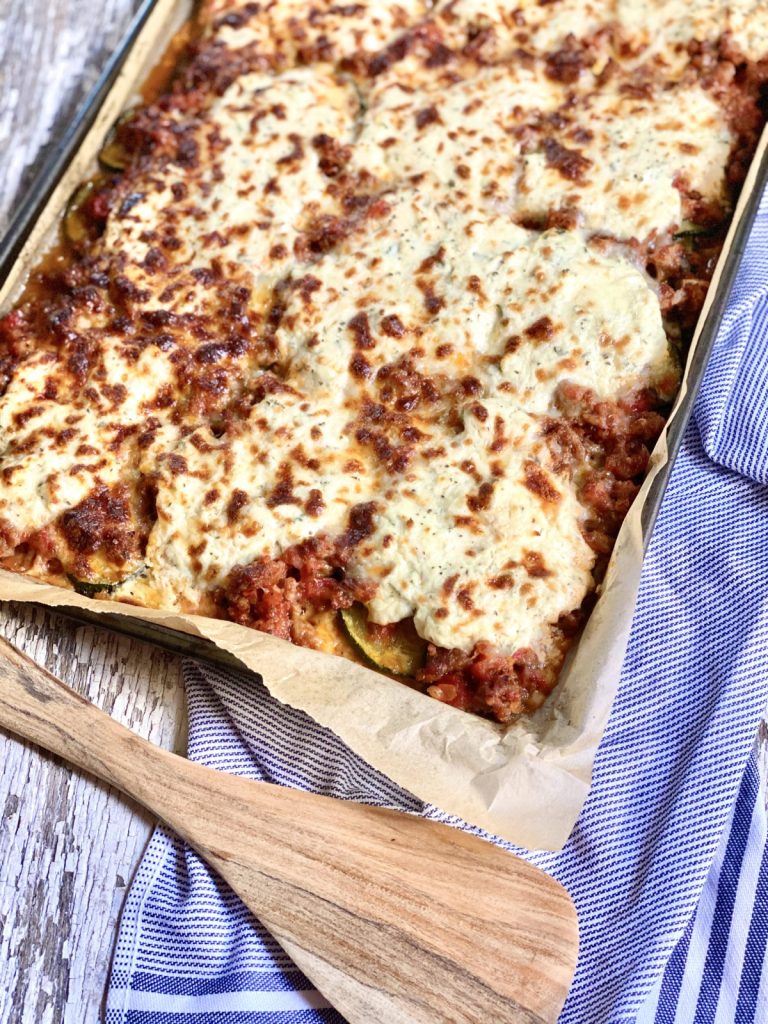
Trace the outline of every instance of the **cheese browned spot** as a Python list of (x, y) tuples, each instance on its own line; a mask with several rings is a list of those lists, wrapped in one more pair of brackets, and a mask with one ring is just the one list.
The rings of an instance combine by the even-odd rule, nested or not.
[(450, 191), (453, 205), (487, 206), (498, 211), (512, 211), (524, 136), (521, 126), (560, 107), (568, 98), (565, 87), (547, 77), (543, 63), (538, 62), (531, 66), (515, 64), (475, 69), (472, 76), (447, 84), (434, 74), (430, 83), (416, 91), (402, 65), (395, 65), (388, 80), (374, 84), (365, 121), (353, 153), (352, 168), (369, 171), (384, 182), (401, 181), (415, 174), (431, 173)]
[(303, 63), (336, 61), (345, 55), (377, 51), (399, 36), (407, 26), (418, 21), (430, 6), (427, 0), (399, 0), (382, 4), (373, 0), (358, 0), (348, 3), (331, 0), (314, 0), (309, 8), (300, 0), (272, 0), (267, 5), (225, 0), (207, 0), (202, 13), (208, 36), (231, 51), (251, 50), (276, 67)]
[(652, 232), (663, 234), (683, 222), (682, 184), (698, 193), (725, 215), (730, 202), (726, 188), (726, 170), (734, 138), (724, 121), (722, 108), (701, 88), (693, 85), (637, 96), (621, 90), (621, 78), (617, 89), (607, 88), (587, 95), (568, 108), (562, 127), (547, 132), (538, 150), (524, 156), (519, 187), (518, 210), (523, 217), (544, 222), (553, 209), (571, 209), (577, 211), (579, 222), (590, 231), (611, 233), (619, 238), (646, 239)]
[(768, 53), (768, 10), (761, 0), (654, 0), (648, 3), (640, 3), (635, 0), (617, 0), (616, 15), (623, 41), (635, 52), (646, 59), (653, 56), (664, 62), (670, 73), (680, 72), (686, 64), (688, 44), (692, 41), (715, 42), (727, 33), (738, 50), (749, 60), (760, 60)]

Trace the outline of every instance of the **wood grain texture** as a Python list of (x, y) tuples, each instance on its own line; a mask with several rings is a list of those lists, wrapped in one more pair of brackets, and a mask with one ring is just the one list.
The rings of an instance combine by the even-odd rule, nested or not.
[(555, 1024), (575, 968), (578, 945), (577, 915), (568, 895), (556, 881), (519, 858), (479, 838), (420, 817), (252, 781), (208, 769), (147, 743), (5, 643), (0, 642), (0, 725), (26, 737), (127, 792), (168, 823), (206, 858), (294, 957), (317, 987), (354, 1024), (479, 1024)]
[[(80, 1024), (98, 1019), (117, 923), (125, 892), (151, 831), (152, 817), (118, 794), (4, 734), (0, 738), (0, 763), (4, 764), (0, 786), (0, 1020), (9, 1024)], [(4, 607), (0, 627), (2, 633), (40, 662), (67, 678), (77, 689), (154, 742), (170, 747), (179, 745), (178, 724), (182, 718), (182, 698), (177, 661), (157, 650), (86, 628), (78, 628), (39, 609)]]
[[(119, 915), (126, 889), (151, 831), (151, 816), (114, 792), (9, 737), (0, 734), (0, 1010), (3, 1024), (81, 1024), (98, 1020)], [(5, 0), (0, 6), (0, 228), (2, 232), (38, 161), (52, 148), (126, 27), (139, 0)], [(177, 660), (151, 648), (67, 623), (63, 618), (24, 606), (1, 606), (0, 632), (138, 732), (165, 746), (178, 745), (183, 702)]]
[(127, 26), (140, 0), (4, 0), (0, 5), (0, 187), (0, 232), (6, 224), (17, 198), (27, 185), (36, 163), (55, 146), (62, 130), (73, 115)]

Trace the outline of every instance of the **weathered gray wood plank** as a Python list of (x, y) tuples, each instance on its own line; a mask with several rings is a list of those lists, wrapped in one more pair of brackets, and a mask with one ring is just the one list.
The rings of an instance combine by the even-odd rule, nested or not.
[(6, 222), (16, 199), (27, 185), (35, 164), (56, 144), (57, 134), (74, 114), (109, 54), (117, 44), (140, 0), (4, 0), (0, 5), (0, 231)]
[[(4, 764), (0, 791), (0, 1020), (15, 1024), (37, 1024), (41, 1022), (76, 1024), (97, 1019), (108, 969), (116, 925), (125, 891), (149, 835), (151, 821), (145, 813), (102, 785), (72, 772), (55, 760), (4, 736), (0, 736), (0, 763)], [(0, 626), (3, 635), (139, 733), (166, 747), (177, 746), (182, 697), (176, 660), (158, 651), (87, 627), (79, 627), (41, 610), (6, 606)]]
[[(81, 1024), (98, 1020), (119, 914), (127, 886), (152, 828), (148, 816), (100, 784), (69, 772), (64, 765), (0, 734), (0, 1020), (9, 1024)], [(0, 6), (0, 231), (6, 223), (37, 162), (56, 142), (57, 134), (73, 114), (138, 5), (136, 0), (6, 0)], [(135, 730), (165, 746), (179, 746), (182, 698), (177, 661), (155, 649), (72, 624), (57, 616), (27, 607), (0, 606), (0, 633)]]

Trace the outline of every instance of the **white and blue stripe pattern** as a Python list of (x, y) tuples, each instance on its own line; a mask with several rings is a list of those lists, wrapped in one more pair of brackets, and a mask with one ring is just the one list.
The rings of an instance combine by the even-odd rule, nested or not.
[(639, 1014), (637, 1024), (673, 1024), (677, 1021), (720, 1024), (749, 1023), (768, 1018), (768, 832), (766, 818), (766, 793), (754, 760), (750, 759), (728, 824), (718, 849), (695, 913), (674, 950), (667, 966)]
[[(523, 854), (561, 880), (576, 902), (581, 926), (581, 952), (574, 982), (561, 1018), (562, 1024), (750, 1024), (768, 1020), (766, 936), (768, 929), (768, 872), (765, 803), (752, 750), (755, 728), (768, 699), (768, 339), (768, 201), (764, 200), (706, 378), (681, 449), (647, 556), (619, 693), (595, 763), (593, 788), (571, 837), (561, 852)], [(154, 837), (128, 898), (115, 958), (107, 1015), (108, 1024), (312, 1024), (338, 1021), (237, 901), (194, 855), (161, 830)], [(254, 680), (189, 665), (186, 670), (190, 711), (190, 756), (220, 769), (351, 799), (414, 810), (446, 820), (383, 778), (302, 713), (280, 705)]]

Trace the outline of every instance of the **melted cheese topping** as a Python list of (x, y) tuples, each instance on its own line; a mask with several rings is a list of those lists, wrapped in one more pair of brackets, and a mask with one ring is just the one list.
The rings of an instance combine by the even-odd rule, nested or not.
[[(489, 392), (502, 385), (527, 412), (548, 413), (557, 383), (568, 379), (605, 397), (643, 387), (655, 387), (667, 398), (676, 385), (676, 373), (662, 323), (657, 297), (646, 276), (624, 258), (592, 252), (576, 234), (557, 230), (538, 235), (513, 227), (503, 216), (489, 216), (440, 202), (440, 190), (426, 179), (418, 187), (391, 194), (387, 217), (368, 221), (341, 246), (311, 268), (312, 290), (305, 292), (300, 283), (286, 307), (285, 323), (277, 332), (278, 347), (290, 379), (305, 392), (344, 394), (359, 402), (359, 392), (410, 349), (411, 365), (425, 375), (457, 382), (471, 378)], [(363, 314), (371, 346), (360, 351), (355, 323)], [(387, 332), (394, 316), (399, 330)], [(429, 309), (430, 294), (438, 305)]]
[(521, 407), (532, 413), (548, 413), (557, 385), (566, 380), (590, 389), (604, 399), (642, 387), (653, 387), (664, 399), (672, 399), (677, 386), (677, 368), (671, 357), (656, 296), (644, 274), (623, 258), (592, 252), (573, 232), (551, 231), (539, 236), (534, 243), (507, 255), (501, 303), (504, 311), (505, 351), (500, 367), (507, 392), (511, 386)]
[[(114, 332), (109, 330), (108, 297), (77, 310), (68, 325), (83, 355), (64, 347), (49, 353), (36, 352), (22, 360), (0, 405), (0, 468), (6, 484), (0, 496), (0, 522), (23, 537), (42, 527), (102, 485), (110, 485), (124, 474), (123, 462), (150, 466), (156, 438), (171, 444), (183, 426), (223, 412), (240, 395), (251, 374), (274, 357), (258, 341), (274, 283), (295, 260), (293, 246), (311, 220), (335, 208), (313, 139), (324, 133), (342, 143), (351, 139), (359, 104), (354, 88), (314, 69), (299, 69), (274, 77), (251, 74), (240, 77), (186, 133), (186, 152), (192, 154), (192, 167), (171, 159), (133, 176), (120, 195), (101, 244), (109, 283), (130, 315)], [(84, 363), (76, 376), (69, 368), (74, 358)], [(222, 338), (222, 323), (232, 332)]]
[(229, 0), (213, 0), (206, 5), (205, 20), (209, 23), (211, 35), (229, 49), (236, 50), (252, 47), (276, 64), (294, 63), (298, 60), (332, 61), (352, 53), (377, 51), (398, 36), (406, 26), (419, 20), (430, 6), (426, 0), (400, 0), (383, 4), (374, 0), (357, 0), (353, 3), (339, 3), (334, 0), (314, 0), (308, 13), (307, 4), (301, 0), (275, 0), (264, 6), (244, 3), (233, 3)]
[[(700, 87), (690, 86), (666, 92), (657, 92), (645, 99), (612, 92), (593, 93), (570, 109), (567, 129), (548, 135), (541, 150), (525, 156), (519, 190), (519, 208), (523, 215), (544, 220), (549, 210), (570, 207), (578, 209), (583, 225), (593, 231), (606, 231), (620, 238), (645, 238), (654, 231), (660, 234), (682, 224), (681, 191), (675, 186), (683, 180), (706, 198), (725, 204), (725, 173), (733, 138), (715, 101)], [(574, 169), (557, 165), (558, 153), (550, 155), (546, 147), (553, 144), (568, 151), (563, 160), (576, 158), (581, 164)]]
[(29, 362), (11, 384), (0, 406), (0, 475), (2, 479), (0, 494), (0, 520), (7, 524), (20, 540), (80, 502), (99, 484), (110, 485), (118, 480), (122, 468), (120, 459), (111, 454), (107, 457), (105, 441), (115, 440), (105, 436), (104, 422), (86, 409), (75, 409), (69, 405), (41, 398), (52, 364), (44, 358)]
[[(162, 399), (172, 386), (175, 370), (169, 354), (147, 346), (141, 353), (127, 347), (124, 339), (108, 335), (100, 338), (100, 351), (84, 379), (75, 376), (70, 368), (70, 352), (34, 352), (19, 364), (0, 405), (0, 519), (18, 533), (20, 539), (45, 526), (62, 513), (78, 504), (99, 486), (109, 486), (136, 472), (142, 459), (151, 462), (155, 444), (159, 439), (161, 421), (167, 421), (161, 438), (166, 445), (178, 438), (178, 428), (167, 422), (168, 404)], [(137, 437), (145, 434), (141, 455), (136, 452)]]
[[(469, 650), (484, 637), (510, 655), (521, 646), (543, 647), (551, 621), (579, 604), (591, 584), (592, 555), (579, 531), (580, 512), (572, 481), (554, 476), (538, 415), (552, 414), (556, 384), (568, 379), (608, 396), (653, 384), (674, 388), (676, 378), (654, 293), (642, 273), (621, 257), (594, 254), (573, 234), (555, 231), (539, 236), (512, 227), (506, 219), (462, 211), (442, 200), (439, 186), (427, 180), (389, 196), (386, 214), (380, 211), (294, 283), (277, 337), (284, 375), (296, 392), (270, 394), (253, 408), (247, 422), (218, 440), (199, 431), (174, 450), (185, 461), (182, 473), (161, 467), (157, 500), (158, 518), (148, 549), (150, 575), (143, 585), (161, 589), (165, 606), (194, 607), (205, 590), (220, 585), (233, 565), (273, 557), (317, 533), (340, 536), (352, 506), (376, 502), (375, 534), (352, 552), (351, 572), (379, 586), (368, 608), (374, 621), (387, 624), (413, 614), (420, 634), (434, 643)], [(438, 393), (426, 403), (399, 405), (394, 421), (387, 420), (387, 385), (406, 352), (409, 373), (448, 397), (462, 427), (446, 423)], [(411, 431), (404, 472), (393, 474), (388, 462), (395, 439)], [(229, 518), (235, 480), (243, 502), (235, 517)], [(461, 599), (449, 599), (444, 587), (453, 576)], [(530, 464), (537, 468), (535, 488), (525, 476)], [(322, 505), (308, 513), (312, 494), (322, 496)], [(387, 445), (386, 458), (366, 430)], [(429, 294), (439, 299), (439, 310), (424, 303)], [(509, 338), (517, 331), (519, 344), (510, 351)]]
[(196, 608), (209, 590), (222, 583), (232, 567), (262, 557), (274, 557), (289, 547), (319, 533), (335, 536), (343, 531), (350, 508), (369, 499), (374, 486), (362, 454), (345, 435), (348, 414), (331, 400), (312, 400), (288, 390), (264, 397), (246, 420), (218, 439), (203, 427), (173, 449), (173, 458), (160, 456), (157, 478), (157, 523), (151, 534), (147, 555), (149, 574), (130, 591), (135, 594), (147, 589), (161, 594), (164, 607)]
[[(569, 484), (554, 477), (538, 422), (497, 400), (486, 402), (487, 420), (465, 410), (463, 431), (446, 440), (442, 456), (420, 455), (413, 472), (383, 495), (384, 481), (350, 436), (343, 413), (317, 402), (309, 405), (301, 396), (282, 395), (264, 399), (241, 430), (219, 441), (206, 433), (195, 434), (174, 452), (185, 460), (186, 470), (174, 472), (160, 459), (157, 523), (147, 553), (149, 574), (124, 586), (120, 593), (140, 599), (146, 591), (162, 597), (163, 607), (196, 608), (210, 588), (223, 582), (232, 565), (279, 555), (285, 548), (322, 532), (340, 534), (351, 506), (375, 499), (378, 508), (375, 533), (354, 551), (350, 568), (359, 578), (381, 582), (369, 608), (374, 622), (395, 622), (413, 613), (419, 634), (439, 645), (469, 650), (481, 639), (491, 640), (505, 654), (528, 645), (548, 649), (548, 623), (579, 603), (591, 584), (592, 554), (578, 531), (579, 508)], [(493, 495), (473, 512), (473, 496), (468, 491), (468, 461), (473, 464), (469, 485), (477, 491), (476, 479), (489, 481)], [(525, 471), (533, 463), (544, 480), (543, 495), (531, 491)], [(505, 454), (499, 454), (499, 431), (505, 432)], [(287, 453), (298, 449), (303, 453), (299, 462)], [(313, 495), (323, 495), (320, 507), (313, 505)], [(459, 600), (447, 600), (454, 588)], [(289, 488), (277, 489), (288, 478)]]
[(355, 149), (354, 168), (371, 170), (383, 181), (400, 181), (412, 175), (429, 172), (453, 192), (455, 202), (483, 203), (500, 210), (510, 210), (518, 176), (522, 138), (515, 129), (538, 116), (555, 110), (568, 98), (566, 88), (548, 78), (539, 62), (532, 67), (517, 65), (483, 68), (472, 77), (447, 85), (438, 80), (427, 87), (414, 91), (412, 79), (399, 64), (392, 69), (395, 80), (375, 86), (369, 98), (369, 108)]
[[(409, 353), (423, 374), (448, 376), (457, 381), (465, 375), (484, 374), (485, 357), (494, 355), (498, 347), (500, 312), (496, 298), (500, 292), (505, 254), (530, 240), (530, 234), (501, 217), (485, 217), (477, 211), (464, 213), (445, 199), (436, 183), (425, 180), (416, 188), (407, 188), (387, 196), (388, 211), (382, 218), (370, 218), (336, 250), (310, 268), (312, 290), (304, 290), (300, 279), (288, 302), (284, 322), (277, 333), (278, 347), (290, 378), (304, 391), (349, 393), (353, 396), (383, 368)], [(360, 350), (356, 321), (363, 314), (372, 341)], [(358, 371), (353, 363), (356, 354), (362, 361)]]
[[(445, 454), (429, 459), (413, 477), (395, 485), (395, 494), (387, 500), (370, 542), (362, 546), (354, 562), (369, 576), (383, 578), (368, 610), (374, 622), (389, 623), (412, 615), (418, 632), (439, 646), (469, 651), (484, 638), (506, 654), (528, 645), (550, 654), (547, 623), (555, 622), (564, 609), (578, 606), (590, 586), (593, 555), (578, 530), (579, 506), (567, 484), (553, 476), (547, 449), (540, 437), (540, 424), (504, 401), (486, 401), (487, 420), (465, 413), (462, 431), (447, 443)], [(473, 473), (490, 487), (490, 497), (471, 512), (472, 498), (467, 495), (467, 459), (473, 464)], [(526, 468), (534, 464), (545, 481), (544, 495), (532, 492), (526, 481)], [(500, 430), (507, 440), (502, 455), (504, 474), (497, 475), (500, 454), (497, 441)]]
[[(295, 259), (293, 249), (301, 232), (317, 217), (339, 211), (328, 191), (329, 180), (320, 167), (321, 153), (313, 141), (324, 135), (343, 145), (352, 140), (360, 103), (355, 88), (315, 69), (300, 68), (275, 77), (251, 73), (241, 76), (214, 102), (186, 138), (185, 147), (195, 155), (192, 168), (173, 160), (132, 182), (132, 191), (110, 219), (104, 244), (105, 251), (120, 253), (128, 279), (147, 296), (144, 301), (178, 313), (202, 313), (221, 294), (221, 280), (246, 280), (255, 290), (251, 301), (259, 310), (269, 289)], [(164, 246), (162, 274), (149, 256), (161, 239), (175, 239), (169, 256)], [(206, 275), (216, 260), (214, 273)], [(169, 277), (174, 287), (168, 295)]]
[(733, 0), (728, 6), (728, 19), (727, 28), (739, 50), (750, 60), (762, 60), (768, 53), (768, 7), (763, 0)]
[(488, 2), (484, 0), (442, 0), (436, 7), (434, 14), (436, 22), (442, 26), (449, 45), (460, 47), (484, 32), (486, 37), (480, 45), (484, 59), (504, 60), (520, 47), (538, 52), (547, 52), (559, 49), (569, 36), (580, 38), (590, 35), (600, 27), (614, 20), (615, 0), (556, 0), (546, 3), (535, 0), (516, 0), (512, 2)]
[(625, 91), (629, 79), (618, 76), (609, 88), (594, 89), (594, 78), (588, 75), (567, 87), (551, 80), (540, 62), (476, 69), (472, 77), (451, 82), (434, 75), (430, 85), (414, 88), (409, 66), (398, 65), (371, 92), (368, 109), (351, 164), (353, 171), (373, 171), (382, 182), (400, 182), (424, 173), (436, 176), (458, 206), (479, 206), (543, 224), (552, 210), (576, 209), (582, 225), (592, 232), (607, 232), (621, 238), (645, 238), (653, 232), (664, 233), (682, 224), (682, 186), (728, 208), (725, 173), (734, 139), (723, 118), (722, 109), (704, 89), (694, 85), (637, 96)]
[(738, 49), (750, 60), (760, 60), (768, 51), (768, 9), (762, 0), (652, 0), (648, 3), (639, 3), (635, 0), (617, 0), (617, 17), (624, 37), (634, 50), (646, 56), (657, 55), (673, 69), (681, 69), (686, 64), (685, 47), (690, 40), (716, 42), (724, 33), (729, 33)]

